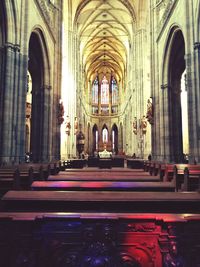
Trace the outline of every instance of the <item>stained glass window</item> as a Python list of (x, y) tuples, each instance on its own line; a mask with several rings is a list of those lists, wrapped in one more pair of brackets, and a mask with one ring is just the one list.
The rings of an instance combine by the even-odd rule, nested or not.
[(101, 104), (109, 104), (109, 85), (108, 81), (104, 75), (101, 85)]
[(103, 143), (107, 143), (108, 141), (108, 131), (105, 127), (102, 132), (102, 137)]
[(97, 77), (94, 81), (92, 89), (92, 103), (94, 104), (98, 104), (98, 79)]
[(117, 83), (114, 77), (113, 76), (111, 84), (112, 96), (112, 105), (116, 105), (118, 102), (118, 88)]

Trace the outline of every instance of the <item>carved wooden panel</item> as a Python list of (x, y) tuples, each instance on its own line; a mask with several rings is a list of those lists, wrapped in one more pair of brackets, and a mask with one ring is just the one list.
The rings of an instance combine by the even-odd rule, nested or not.
[(132, 219), (128, 220), (120, 219), (74, 219), (64, 218), (44, 218), (32, 220), (22, 219), (18, 220), (4, 219), (0, 219), (0, 252), (1, 266), (12, 267), (43, 267), (41, 266), (56, 267), (158, 267), (181, 266), (198, 267), (200, 263), (199, 248), (200, 246), (199, 221), (165, 223), (161, 220), (149, 219), (138, 220)]

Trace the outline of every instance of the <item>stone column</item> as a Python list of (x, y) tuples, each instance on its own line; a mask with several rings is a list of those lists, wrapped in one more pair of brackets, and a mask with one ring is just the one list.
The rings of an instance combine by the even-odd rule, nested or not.
[[(199, 112), (200, 102), (200, 90), (199, 92), (200, 84), (200, 43), (196, 42), (194, 45), (194, 64), (192, 67), (191, 64), (193, 62), (190, 62), (188, 57), (186, 58), (187, 76), (187, 81), (188, 103), (188, 116), (190, 119), (188, 120), (189, 126), (188, 124), (189, 130), (189, 145), (190, 149), (189, 154), (189, 159), (192, 164), (195, 161), (200, 162), (200, 116)], [(192, 69), (190, 68), (193, 67), (194, 75), (194, 81), (192, 78), (192, 72), (188, 73), (188, 69)]]
[(19, 46), (7, 43), (2, 50), (3, 54), (3, 63), (4, 61), (2, 72), (2, 84), (5, 86), (2, 86), (1, 99), (2, 106), (1, 113), (2, 111), (1, 126), (1, 162), (7, 162), (7, 163), (23, 161), (24, 160), (25, 144), (25, 106), (26, 84), (26, 79), (24, 76), (27, 69), (27, 57), (20, 54)]
[(45, 85), (41, 90), (43, 93), (43, 116), (44, 116), (42, 128), (42, 140), (43, 138), (42, 145), (42, 156), (41, 160), (44, 162), (48, 162), (50, 160), (51, 148), (51, 141), (50, 143), (51, 137), (51, 131), (50, 127), (51, 115), (50, 109), (51, 103), (51, 86)]
[(15, 151), (13, 151), (13, 152), (16, 157), (17, 162), (24, 162), (25, 146), (25, 130), (26, 104), (27, 84), (27, 75), (28, 61), (28, 57), (27, 55), (23, 55), (19, 52), (18, 48), (16, 52), (17, 53), (16, 58), (17, 58), (16, 63), (16, 69), (18, 65), (19, 70), (16, 77), (17, 83), (19, 85), (15, 89), (16, 102), (17, 104), (15, 107), (15, 113), (17, 114), (16, 121), (16, 126), (17, 132), (15, 141), (16, 143)]
[[(169, 120), (169, 98), (168, 93), (169, 95), (170, 86), (167, 84), (163, 84), (165, 85), (161, 85), (161, 91), (162, 89), (161, 96), (161, 103), (160, 108), (161, 108), (160, 112), (162, 115), (161, 114), (160, 128), (160, 148), (161, 148), (160, 152), (156, 152), (161, 156), (161, 160), (168, 162), (170, 162), (171, 158), (170, 153), (170, 141), (172, 137), (170, 137)], [(159, 128), (158, 124), (157, 127)]]

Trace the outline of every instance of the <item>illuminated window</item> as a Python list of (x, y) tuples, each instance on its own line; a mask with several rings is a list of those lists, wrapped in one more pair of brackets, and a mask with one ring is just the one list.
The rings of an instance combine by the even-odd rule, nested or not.
[(118, 87), (115, 79), (113, 76), (111, 84), (112, 88), (111, 87), (112, 93), (112, 105), (116, 105), (118, 102)]
[(95, 147), (97, 151), (98, 149), (98, 130), (96, 130), (95, 135)]
[(103, 115), (105, 116), (111, 114), (115, 114), (118, 112), (119, 92), (118, 84), (114, 76), (111, 76), (111, 82), (109, 82), (109, 81), (105, 75), (104, 76), (100, 83), (99, 81), (99, 77), (96, 77), (96, 78), (93, 83), (92, 88), (91, 102), (92, 106), (92, 114), (98, 115)]
[(92, 89), (92, 103), (94, 104), (98, 104), (98, 79), (97, 77), (94, 81)]
[(107, 143), (108, 141), (108, 131), (105, 127), (102, 132), (102, 137), (103, 143)]
[(109, 104), (109, 85), (108, 81), (104, 75), (101, 86), (101, 104)]

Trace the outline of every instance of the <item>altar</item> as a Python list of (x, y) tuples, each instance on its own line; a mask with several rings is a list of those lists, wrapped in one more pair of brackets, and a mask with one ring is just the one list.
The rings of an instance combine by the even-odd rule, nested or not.
[(112, 157), (112, 152), (110, 152), (105, 149), (103, 151), (99, 152), (99, 157), (100, 159), (103, 158), (107, 158), (105, 159), (110, 158)]
[(112, 168), (112, 152), (107, 151), (106, 148), (101, 152), (99, 152), (99, 168)]

